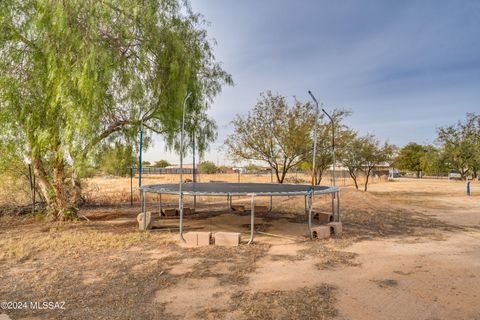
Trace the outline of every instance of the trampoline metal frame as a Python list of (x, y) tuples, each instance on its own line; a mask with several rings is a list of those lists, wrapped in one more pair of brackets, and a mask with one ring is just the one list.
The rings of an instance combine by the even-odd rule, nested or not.
[[(146, 185), (139, 188), (142, 193), (142, 208), (144, 216), (144, 226), (143, 230), (147, 231), (146, 206), (146, 197), (147, 193), (154, 193), (159, 194), (159, 207), (160, 213), (162, 208), (162, 194), (179, 195), (179, 209), (180, 213), (179, 226), (179, 235), (181, 240), (185, 241), (183, 237), (183, 202), (184, 195), (195, 196), (227, 196), (227, 203), (231, 206), (231, 196), (247, 196), (251, 197), (251, 208), (250, 213), (251, 217), (250, 230), (250, 236), (248, 244), (251, 244), (254, 240), (255, 227), (254, 225), (256, 196), (271, 196), (269, 212), (272, 210), (273, 200), (273, 196), (298, 196), (303, 195), (305, 204), (305, 212), (308, 212), (308, 234), (312, 239), (312, 214), (314, 195), (331, 194), (332, 200), (332, 216), (334, 221), (340, 222), (340, 189), (337, 187), (323, 187), (323, 189), (312, 188), (306, 191), (295, 191), (275, 192), (271, 191), (263, 192), (209, 192), (177, 190), (160, 187), (165, 185)], [(297, 185), (285, 184), (282, 186), (298, 186), (311, 187), (308, 185)], [(335, 198), (337, 201), (336, 209), (334, 204)], [(260, 183), (252, 183), (252, 185), (260, 185)], [(236, 183), (227, 183), (233, 185), (239, 185)], [(268, 186), (273, 184), (264, 184)]]

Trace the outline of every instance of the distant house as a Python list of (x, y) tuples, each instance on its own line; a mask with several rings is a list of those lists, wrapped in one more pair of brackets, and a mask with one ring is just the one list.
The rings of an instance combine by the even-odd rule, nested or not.
[(233, 172), (235, 172), (243, 174), (247, 172), (247, 169), (244, 167), (232, 167), (231, 170)]
[[(383, 162), (385, 163), (380, 163), (376, 165), (372, 171), (372, 174), (375, 175), (381, 176), (382, 175), (389, 175), (391, 170), (394, 170), (396, 175), (400, 172), (398, 170), (393, 168), (389, 163)], [(335, 169), (336, 172), (348, 171), (348, 168), (344, 166), (340, 163), (337, 163)], [(329, 172), (333, 171), (333, 166), (330, 166), (325, 172)]]
[[(173, 164), (164, 168), (168, 169), (180, 169), (180, 165), (178, 164)], [(184, 169), (189, 169), (191, 170), (193, 168), (193, 164), (190, 164), (187, 163), (183, 164), (183, 166)]]

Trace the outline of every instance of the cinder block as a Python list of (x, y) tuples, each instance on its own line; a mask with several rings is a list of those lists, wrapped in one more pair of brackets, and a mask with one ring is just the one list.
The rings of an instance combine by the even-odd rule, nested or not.
[(162, 209), (162, 215), (165, 216), (176, 216), (177, 214), (177, 209), (173, 208), (166, 208)]
[(243, 212), (245, 211), (245, 206), (243, 205), (232, 205), (231, 208), (232, 211)]
[(203, 246), (210, 245), (212, 236), (211, 232), (188, 232), (183, 234), (187, 246), (192, 247)]
[(318, 226), (312, 228), (312, 234), (313, 238), (320, 239), (325, 239), (330, 237), (330, 226)]
[(266, 206), (256, 206), (254, 207), (255, 209), (255, 213), (267, 213), (268, 211), (268, 207)]
[(228, 246), (239, 246), (241, 239), (241, 235), (240, 233), (226, 232), (216, 232), (214, 235), (214, 239), (215, 245)]
[(330, 232), (336, 236), (341, 236), (342, 232), (342, 223), (340, 222), (331, 222), (326, 225), (330, 227)]
[(326, 224), (333, 221), (333, 217), (331, 213), (319, 212), (314, 212), (313, 215), (314, 218), (318, 219), (318, 222), (321, 224)]
[[(192, 208), (188, 207), (184, 207), (183, 210), (184, 216), (185, 216), (189, 215), (194, 214), (195, 210)], [(180, 215), (180, 210), (178, 209), (176, 209), (176, 215)]]
[(211, 232), (197, 232), (197, 246), (206, 246), (211, 244), (212, 234)]
[(146, 229), (145, 228), (144, 214), (142, 213), (138, 214), (137, 216), (137, 220), (139, 228), (139, 230), (144, 231), (144, 230), (148, 229), (151, 229), (152, 223), (152, 221), (151, 216), (152, 216), (151, 212), (146, 212), (146, 219), (147, 217), (146, 225)]

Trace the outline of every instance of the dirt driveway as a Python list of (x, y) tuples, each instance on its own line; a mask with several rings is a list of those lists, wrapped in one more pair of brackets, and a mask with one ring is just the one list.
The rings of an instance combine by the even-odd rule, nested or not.
[[(474, 193), (480, 185), (473, 185), (474, 196), (466, 198), (463, 183), (436, 180), (402, 180), (372, 185), (368, 194), (348, 188), (342, 189), (344, 235), (340, 238), (312, 242), (305, 239), (305, 225), (300, 214), (294, 215), (303, 208), (303, 199), (287, 198), (278, 201), (273, 214), (256, 218), (263, 231), (288, 235), (291, 239), (258, 235), (255, 245), (233, 248), (211, 247), (191, 249), (178, 246), (175, 233), (151, 232), (147, 234), (136, 233), (134, 218), (137, 210), (126, 207), (85, 208), (83, 212), (91, 221), (51, 224), (34, 218), (2, 217), (0, 221), (0, 301), (65, 301), (65, 309), (44, 309), (0, 310), (14, 319), (333, 319), (480, 319), (480, 197)], [(206, 230), (240, 230), (247, 236), (249, 215), (213, 214), (206, 218), (187, 219), (187, 228), (200, 228)], [(325, 206), (329, 199), (318, 199), (318, 206)], [(171, 220), (160, 223), (174, 225), (178, 222)]]

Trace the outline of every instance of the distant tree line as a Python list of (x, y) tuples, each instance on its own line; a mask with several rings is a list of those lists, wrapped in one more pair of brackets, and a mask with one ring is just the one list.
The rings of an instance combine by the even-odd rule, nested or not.
[(470, 177), (474, 179), (478, 178), (480, 167), (480, 115), (473, 113), (467, 113), (466, 119), (450, 126), (442, 127), (437, 130), (437, 137), (435, 143), (431, 145), (423, 145), (412, 142), (400, 149), (398, 156), (395, 161), (395, 166), (402, 170), (413, 172), (419, 177), (424, 174), (427, 175), (446, 175), (451, 172), (459, 173), (463, 179)]

